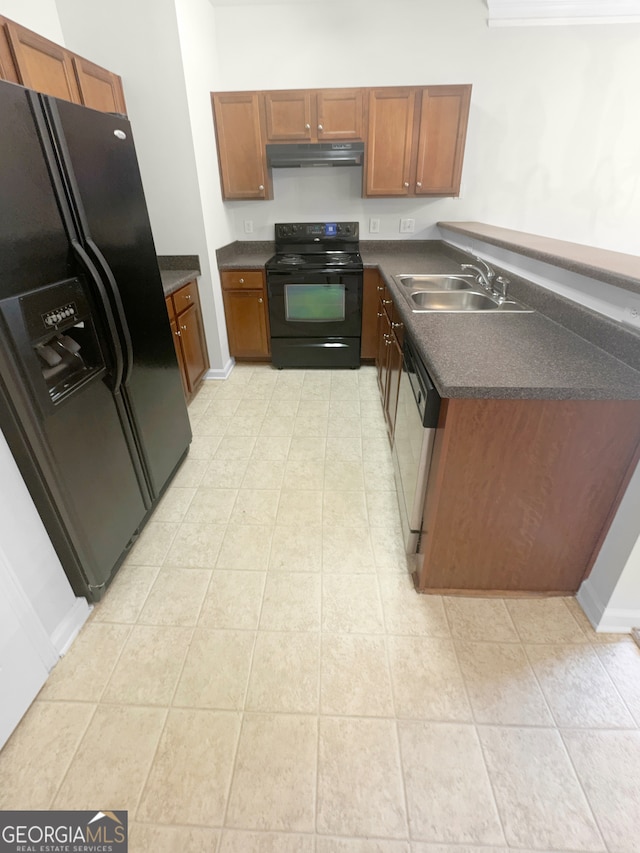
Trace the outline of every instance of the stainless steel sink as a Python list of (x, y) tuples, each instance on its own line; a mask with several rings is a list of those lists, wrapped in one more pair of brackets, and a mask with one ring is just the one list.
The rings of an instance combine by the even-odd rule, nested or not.
[(528, 312), (532, 310), (512, 300), (501, 302), (493, 298), (488, 294), (469, 290), (447, 291), (440, 292), (420, 290), (414, 290), (405, 294), (414, 312), (448, 312), (452, 313), (463, 312), (497, 312), (501, 313), (520, 312)]
[(413, 275), (402, 275), (394, 276), (394, 280), (403, 288), (414, 289), (418, 289), (426, 291), (455, 291), (474, 288), (475, 280), (473, 276), (455, 275), (444, 275), (440, 274), (426, 275), (415, 274)]

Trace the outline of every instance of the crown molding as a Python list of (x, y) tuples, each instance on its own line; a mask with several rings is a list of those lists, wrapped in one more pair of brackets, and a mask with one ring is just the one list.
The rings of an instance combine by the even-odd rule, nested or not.
[(508, 26), (572, 25), (581, 24), (626, 23), (640, 23), (640, 0), (487, 0), (489, 12), (488, 23), (489, 27)]

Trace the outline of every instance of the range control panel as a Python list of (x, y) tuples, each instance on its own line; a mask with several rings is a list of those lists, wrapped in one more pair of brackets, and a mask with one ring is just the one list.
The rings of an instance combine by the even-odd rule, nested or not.
[(70, 302), (66, 304), (49, 311), (41, 315), (43, 321), (46, 328), (51, 328), (68, 319), (77, 315), (78, 311), (75, 302)]
[(354, 242), (358, 242), (359, 222), (328, 222), (316, 223), (279, 223), (275, 225), (275, 236), (276, 242), (284, 241), (291, 242), (325, 241), (329, 242), (334, 239)]

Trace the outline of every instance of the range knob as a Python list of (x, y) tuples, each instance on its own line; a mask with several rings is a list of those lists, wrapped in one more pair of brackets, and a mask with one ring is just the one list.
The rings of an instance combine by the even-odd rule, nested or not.
[(280, 231), (281, 236), (288, 236), (290, 233), (290, 227), (286, 225), (282, 225)]

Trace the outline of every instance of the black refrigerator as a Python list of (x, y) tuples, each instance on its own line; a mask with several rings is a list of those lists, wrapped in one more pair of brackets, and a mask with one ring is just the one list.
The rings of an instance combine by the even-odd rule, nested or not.
[(129, 121), (123, 117), (101, 113), (0, 81), (0, 425), (75, 592), (92, 601), (99, 600), (189, 449), (191, 433)]

